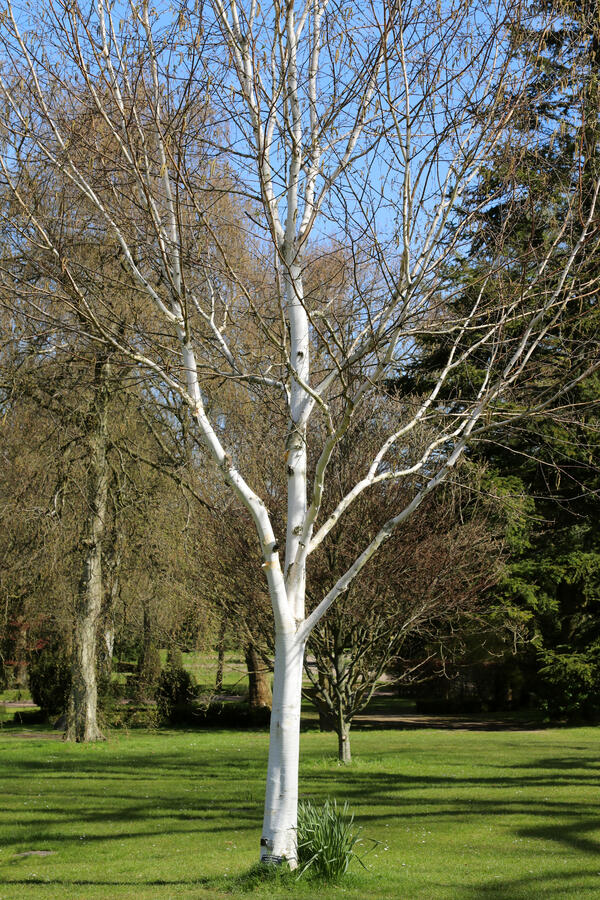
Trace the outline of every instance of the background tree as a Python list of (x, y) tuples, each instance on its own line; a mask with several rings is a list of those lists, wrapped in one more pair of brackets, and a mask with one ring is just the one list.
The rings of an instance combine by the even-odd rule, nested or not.
[[(94, 707), (98, 676), (105, 686), (109, 682), (114, 646), (122, 647), (126, 634), (140, 652), (144, 644), (144, 607), (151, 623), (153, 637), (163, 645), (182, 639), (182, 624), (193, 612), (196, 634), (206, 632), (207, 604), (201, 578), (186, 570), (179, 554), (180, 545), (198, 541), (199, 521), (193, 513), (201, 498), (194, 496), (193, 474), (165, 457), (144, 413), (145, 401), (126, 366), (108, 374), (110, 403), (101, 412), (105, 515), (99, 525), (103, 541), (89, 540), (90, 514), (89, 483), (95, 491), (97, 475), (86, 440), (98, 440), (98, 386), (94, 376), (98, 363), (89, 347), (76, 343), (66, 344), (57, 351), (53, 336), (36, 336), (31, 322), (18, 322), (13, 315), (12, 342), (7, 342), (3, 358), (3, 425), (0, 443), (5, 464), (0, 477), (0, 492), (3, 499), (2, 568), (4, 608), (3, 655), (11, 664), (18, 660), (26, 682), (27, 661), (47, 682), (54, 659), (62, 672), (65, 659), (71, 659), (73, 630), (86, 626), (96, 646), (90, 657)], [(83, 622), (78, 603), (87, 598), (89, 554), (94, 554), (96, 565), (101, 548), (104, 564), (103, 578), (96, 581), (95, 610)], [(80, 705), (85, 723), (86, 697)], [(163, 438), (169, 436), (163, 423)]]
[[(394, 533), (375, 560), (371, 560), (334, 609), (315, 627), (309, 642), (305, 669), (312, 685), (310, 695), (320, 711), (322, 722), (337, 732), (339, 760), (347, 763), (351, 760), (350, 729), (353, 718), (365, 709), (377, 688), (394, 680), (408, 685), (434, 670), (444, 671), (444, 660), (475, 632), (482, 634), (486, 610), (485, 591), (500, 578), (502, 550), (498, 517), (494, 523), (491, 508), (480, 496), (482, 475), (469, 466), (458, 467), (451, 482), (411, 516), (411, 528)], [(328, 545), (312, 556), (308, 591), (324, 596), (351, 562), (365, 535), (376, 533), (394, 510), (408, 502), (401, 494), (415, 489), (412, 485), (384, 482), (368, 499), (360, 497), (346, 517), (334, 528)], [(363, 459), (371, 457), (373, 444), (379, 445), (386, 414), (384, 404), (378, 415), (360, 418), (341, 443), (331, 467), (331, 486), (328, 502), (333, 510), (353, 485), (354, 474)]]
[[(577, 269), (572, 271), (567, 286), (551, 267), (545, 274), (546, 290), (568, 290), (572, 298), (572, 316), (556, 320), (539, 349), (536, 369), (531, 372), (526, 389), (532, 406), (569, 379), (582, 355), (598, 344), (597, 279), (598, 216), (594, 209), (600, 133), (597, 72), (600, 61), (600, 30), (597, 7), (570, 2), (553, 5), (558, 18), (545, 33), (539, 52), (530, 62), (532, 80), (540, 92), (515, 120), (514, 128), (528, 137), (528, 147), (517, 160), (504, 150), (493, 156), (468, 200), (470, 208), (479, 210), (469, 253), (454, 262), (453, 277), (462, 288), (456, 303), (466, 309), (484, 285), (485, 291), (517, 298), (536, 261), (546, 257), (552, 246), (556, 260), (566, 259), (570, 246), (562, 240), (564, 219), (574, 196), (579, 197), (580, 217), (590, 217), (590, 227)], [(596, 614), (598, 591), (597, 481), (598, 385), (595, 375), (584, 384), (574, 382), (552, 419), (543, 412), (524, 422), (520, 398), (508, 397), (502, 430), (492, 431), (474, 454), (492, 467), (490, 489), (502, 491), (517, 508), (527, 496), (529, 518), (508, 538), (512, 557), (499, 595), (514, 624), (506, 638), (509, 648), (518, 633), (525, 690), (522, 698), (545, 703), (554, 715), (597, 710), (593, 697), (598, 680)], [(459, 373), (454, 389), (460, 392), (463, 380), (476, 381), (484, 377), (484, 353)], [(532, 25), (519, 31), (519, 39), (527, 50), (539, 42), (541, 32)], [(480, 203), (492, 191), (499, 191), (498, 200), (481, 210)], [(494, 260), (498, 275), (484, 283)], [(436, 365), (436, 350), (420, 368)]]
[[(597, 531), (598, 453), (598, 382), (596, 377), (572, 390), (559, 420), (517, 430), (486, 451), (498, 474), (505, 477), (509, 465), (532, 498), (539, 526), (530, 530), (527, 544), (514, 554), (505, 587), (506, 595), (529, 619), (529, 638), (537, 658), (524, 661), (530, 670), (540, 672), (533, 688), (553, 715), (597, 715), (596, 691), (599, 681), (597, 616), (600, 549)], [(561, 19), (538, 66), (538, 79), (552, 80), (555, 89), (545, 105), (535, 110), (539, 121), (537, 142), (527, 162), (529, 187), (519, 190), (524, 198), (519, 233), (535, 241), (539, 232), (561, 216), (566, 197), (572, 189), (569, 179), (570, 160), (578, 159), (577, 179), (581, 189), (582, 216), (590, 207), (594, 181), (599, 170), (600, 111), (597, 74), (600, 63), (600, 25), (597, 4), (568, 3), (560, 4)], [(579, 314), (570, 327), (561, 331), (547, 348), (546, 378), (556, 379), (572, 365), (571, 357), (582, 344), (597, 344), (599, 322), (597, 310), (598, 284), (596, 269), (597, 241), (589, 240), (577, 287)], [(514, 187), (524, 180), (522, 173), (514, 173)]]
[[(2, 458), (0, 485), (2, 528), (0, 532), (0, 589), (2, 600), (1, 654), (5, 678), (11, 686), (26, 686), (27, 652), (40, 640), (42, 623), (46, 623), (51, 631), (62, 632), (69, 619), (65, 600), (73, 566), (73, 559), (67, 534), (73, 534), (73, 509), (65, 499), (69, 474), (69, 460), (73, 452), (58, 429), (52, 411), (39, 395), (30, 365), (21, 357), (9, 356), (5, 346), (2, 361), (2, 425), (0, 443)], [(12, 366), (18, 367), (18, 378)]]

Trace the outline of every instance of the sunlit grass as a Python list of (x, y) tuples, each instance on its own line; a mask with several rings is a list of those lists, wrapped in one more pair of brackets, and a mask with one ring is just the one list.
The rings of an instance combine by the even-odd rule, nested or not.
[[(106, 743), (89, 746), (71, 745), (38, 736), (22, 739), (0, 734), (0, 900), (51, 898), (212, 898), (247, 892), (259, 897), (377, 898), (471, 900), (482, 898), (594, 898), (600, 895), (600, 847), (598, 730), (584, 728), (534, 732), (370, 731), (353, 734), (355, 761), (349, 768), (336, 765), (334, 736), (308, 732), (302, 735), (301, 794), (320, 803), (327, 797), (348, 802), (365, 837), (383, 842), (366, 858), (367, 872), (356, 865), (341, 886), (323, 887), (284, 878), (266, 882), (251, 872), (258, 855), (267, 742), (266, 733), (222, 731), (115, 735)], [(21, 855), (50, 850), (52, 855)]]

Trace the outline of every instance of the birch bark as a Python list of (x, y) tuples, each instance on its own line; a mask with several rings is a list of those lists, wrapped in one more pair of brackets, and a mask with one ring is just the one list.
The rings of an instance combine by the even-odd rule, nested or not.
[(304, 643), (298, 639), (294, 628), (287, 630), (279, 630), (276, 636), (274, 677), (266, 792), (261, 845), (261, 860), (266, 863), (280, 863), (286, 860), (291, 869), (297, 866), (297, 841), (296, 837), (298, 793), (299, 735), (304, 647)]

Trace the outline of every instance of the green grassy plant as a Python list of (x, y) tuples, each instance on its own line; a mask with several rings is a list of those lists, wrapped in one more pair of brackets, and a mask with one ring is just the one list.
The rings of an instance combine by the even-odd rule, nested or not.
[(359, 831), (354, 828), (354, 815), (349, 813), (347, 801), (340, 809), (335, 800), (326, 799), (322, 805), (318, 805), (309, 800), (301, 801), (298, 808), (298, 859), (300, 876), (310, 871), (314, 877), (330, 883), (335, 883), (345, 875), (352, 860), (356, 859), (363, 864), (354, 850), (361, 840)]

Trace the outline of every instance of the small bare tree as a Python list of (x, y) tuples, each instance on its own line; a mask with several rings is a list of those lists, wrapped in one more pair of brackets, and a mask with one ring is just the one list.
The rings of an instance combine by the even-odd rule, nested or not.
[[(455, 471), (453, 479), (412, 514), (410, 529), (397, 530), (349, 587), (345, 595), (314, 628), (309, 639), (305, 670), (312, 687), (308, 693), (319, 711), (321, 723), (337, 733), (339, 761), (347, 763), (351, 761), (350, 730), (353, 719), (366, 708), (378, 687), (395, 682), (414, 683), (440, 661), (439, 647), (461, 643), (456, 638), (481, 629), (485, 593), (500, 577), (502, 554), (500, 527), (492, 521), (499, 517), (481, 487), (482, 472), (465, 460)], [(408, 503), (416, 488), (409, 482), (391, 481), (374, 486), (370, 497), (360, 496), (332, 531), (329, 542), (313, 554), (309, 565), (307, 595), (315, 606), (353, 562), (364, 541), (365, 534), (376, 534), (395, 511)], [(323, 514), (330, 513), (354, 485), (356, 469), (380, 447), (386, 417), (382, 412), (377, 421), (365, 411), (339, 445), (330, 469), (330, 487)]]
[[(218, 477), (248, 510), (256, 530), (275, 621), (275, 667), (270, 746), (261, 857), (295, 865), (300, 703), (304, 648), (311, 631), (389, 537), (447, 477), (470, 443), (504, 420), (506, 399), (519, 399), (543, 344), (577, 300), (579, 265), (592, 234), (599, 184), (581, 217), (576, 191), (553, 241), (513, 263), (520, 276), (519, 292), (487, 291), (504, 259), (501, 246), (490, 256), (470, 307), (456, 312), (450, 264), (473, 240), (478, 208), (463, 209), (461, 202), (494, 151), (506, 146), (508, 162), (518, 160), (523, 133), (511, 133), (511, 122), (529, 100), (527, 58), (516, 63), (512, 27), (526, 16), (520, 0), (498, 3), (336, 2), (332, 0), (212, 0), (199, 6), (179, 4), (176, 14), (145, 2), (125, 4), (120, 20), (107, 0), (92, 5), (52, 0), (36, 13), (16, 11), (5, 1), (0, 24), (2, 120), (0, 166), (11, 201), (4, 211), (4, 268), (14, 274), (13, 257), (29, 244), (38, 250), (35, 285), (23, 270), (19, 281), (33, 313), (90, 333), (100, 344), (116, 349), (184, 400)], [(376, 404), (386, 379), (415, 360), (423, 337), (450, 336), (430, 386), (406, 396), (399, 392), (387, 419), (387, 436), (356, 474), (355, 483), (326, 517), (322, 510), (331, 458), (360, 408)], [(305, 608), (307, 561), (355, 501), (377, 485), (409, 478), (414, 487), (409, 500), (363, 541), (353, 561), (308, 614)], [(287, 432), (283, 445), (271, 447), (288, 485), (285, 534), (275, 534), (268, 495), (253, 488), (231, 427), (215, 401), (221, 382), (247, 398), (268, 430), (268, 408), (286, 408)], [(64, 250), (75, 207), (114, 249), (122, 274), (100, 276), (84, 255)], [(29, 205), (24, 185), (39, 170), (52, 172), (49, 185), (67, 184), (70, 200), (58, 220)], [(346, 261), (343, 284), (330, 291), (306, 291), (305, 266), (328, 241), (333, 255)], [(535, 415), (555, 404), (567, 385), (550, 385), (530, 407), (524, 399), (519, 415)], [(597, 365), (583, 345), (565, 380), (574, 383)], [(129, 306), (117, 309), (107, 302), (106, 276), (133, 298)], [(453, 377), (477, 359), (478, 379)], [(491, 188), (478, 207), (487, 205), (501, 189)]]

